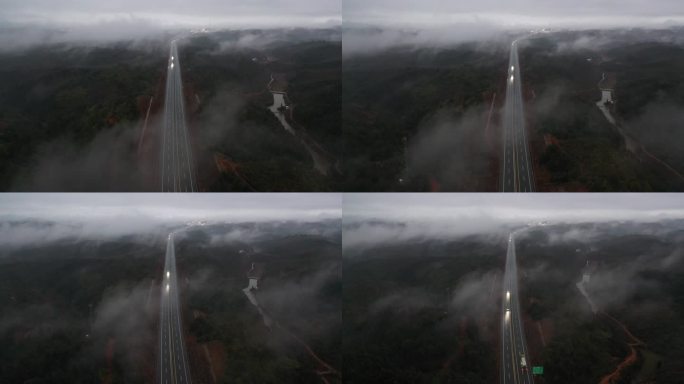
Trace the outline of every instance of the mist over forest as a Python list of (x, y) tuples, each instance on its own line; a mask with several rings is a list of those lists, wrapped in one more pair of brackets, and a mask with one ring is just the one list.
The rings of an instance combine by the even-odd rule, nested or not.
[[(3, 313), (0, 317), (0, 354), (6, 362), (0, 369), (1, 382), (57, 382), (86, 383), (105, 378), (114, 382), (154, 382), (156, 369), (159, 342), (160, 296), (163, 289), (164, 258), (171, 240), (175, 249), (180, 286), (181, 312), (192, 376), (198, 381), (239, 377), (263, 380), (276, 377), (285, 382), (318, 382), (320, 363), (315, 357), (340, 368), (341, 235), (338, 203), (332, 195), (301, 199), (280, 195), (263, 195), (257, 199), (236, 193), (228, 203), (223, 195), (208, 195), (204, 197), (145, 195), (46, 195), (52, 206), (38, 195), (27, 196), (15, 194), (0, 203), (0, 264)], [(259, 308), (252, 304), (244, 291), (256, 265), (259, 270), (259, 290), (252, 295), (259, 300)], [(339, 380), (339, 372), (329, 374), (328, 380)]]

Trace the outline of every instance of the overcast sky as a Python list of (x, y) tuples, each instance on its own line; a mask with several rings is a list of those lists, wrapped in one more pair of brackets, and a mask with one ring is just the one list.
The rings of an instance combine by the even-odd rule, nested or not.
[(341, 0), (108, 0), (3, 0), (0, 9), (0, 24), (14, 23), (25, 24), (60, 25), (64, 26), (84, 24), (125, 24), (165, 26), (223, 27), (276, 26), (307, 26), (324, 25), (341, 20)]
[(133, 219), (140, 221), (174, 222), (192, 220), (260, 221), (267, 220), (293, 220), (312, 221), (320, 219), (341, 217), (341, 194), (242, 194), (238, 193), (222, 194), (158, 194), (154, 193), (128, 194), (89, 193), (83, 194), (53, 194), (5, 193), (0, 195), (0, 220), (27, 218), (76, 221), (105, 220), (131, 221)]
[(433, 0), (344, 0), (344, 21), (360, 23), (429, 26), (458, 23), (479, 24), (485, 25), (490, 24), (507, 27), (522, 26), (591, 26), (642, 25), (653, 26), (672, 21), (680, 24), (684, 19), (684, 1), (680, 0), (463, 0), (455, 1)]
[(485, 194), (476, 194), (459, 193), (455, 194), (345, 194), (343, 200), (344, 218), (352, 220), (378, 219), (404, 221), (418, 220), (422, 221), (439, 220), (449, 220), (468, 226), (478, 220), (508, 222), (521, 220), (576, 221), (638, 220), (655, 220), (661, 218), (684, 218), (684, 197), (680, 194), (657, 194), (653, 193), (641, 194), (596, 194), (586, 193), (564, 194), (503, 194), (499, 193)]

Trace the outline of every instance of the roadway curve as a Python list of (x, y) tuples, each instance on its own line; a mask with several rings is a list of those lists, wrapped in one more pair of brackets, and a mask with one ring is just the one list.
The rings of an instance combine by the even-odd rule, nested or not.
[(178, 293), (178, 287), (173, 237), (173, 233), (168, 236), (163, 282), (161, 289), (160, 328), (159, 363), (157, 375), (159, 384), (191, 384), (190, 372), (184, 343)]
[(180, 65), (177, 50), (176, 40), (172, 40), (167, 69), (167, 74), (164, 117), (163, 121), (161, 173), (162, 192), (193, 192), (197, 190), (194, 174), (194, 166), (190, 141), (185, 119), (184, 101)]
[(521, 78), (516, 39), (511, 45), (508, 70), (506, 97), (503, 120), (504, 136), (504, 152), (502, 168), (503, 170), (501, 184), (503, 192), (535, 192), (534, 176), (531, 165), (526, 133), (521, 84)]
[[(510, 233), (509, 238), (504, 279), (503, 281), (502, 302), (501, 336), (502, 340), (500, 382), (504, 384), (522, 383), (527, 384), (534, 384), (530, 364), (520, 312), (518, 297), (517, 274), (517, 269), (514, 234)], [(524, 355), (526, 362), (526, 368), (522, 367), (521, 361)]]

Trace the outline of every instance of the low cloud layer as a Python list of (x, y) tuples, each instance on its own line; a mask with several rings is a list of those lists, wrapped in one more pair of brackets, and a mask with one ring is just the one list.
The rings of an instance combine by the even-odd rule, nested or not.
[(473, 317), (492, 317), (498, 308), (493, 306), (481, 305), (491, 301), (491, 295), (492, 289), (498, 288), (498, 285), (494, 285), (498, 280), (498, 271), (488, 271), (484, 273), (474, 272), (463, 277), (458, 284), (452, 295), (449, 306), (451, 310), (453, 310), (460, 314), (467, 315)]
[[(247, 102), (244, 97), (234, 90), (238, 89), (234, 85), (222, 87), (203, 109), (199, 125), (204, 128), (199, 133), (198, 141), (203, 149), (207, 151), (211, 150), (217, 143), (222, 143), (229, 138), (238, 137), (239, 131), (243, 130), (247, 131), (249, 127), (245, 127), (244, 123), (240, 124), (238, 121), (238, 115), (241, 111)], [(229, 42), (228, 45), (222, 45), (220, 49), (229, 49), (241, 47), (240, 39), (236, 42)]]
[(670, 218), (684, 218), (684, 203), (678, 194), (627, 194), (611, 193), (599, 194), (594, 193), (541, 195), (507, 194), (421, 194), (351, 193), (344, 196), (345, 221), (370, 220), (404, 221), (409, 220), (471, 220), (475, 218), (490, 218), (501, 223), (523, 223), (543, 220), (558, 222), (608, 221), (621, 220), (654, 221)]
[[(65, 363), (59, 373), (36, 371), (31, 373), (35, 380), (47, 380), (64, 377), (64, 372), (76, 372), (82, 375), (89, 375), (94, 366), (101, 368), (100, 374), (116, 370), (123, 373), (122, 380), (135, 380), (144, 375), (143, 369), (146, 360), (154, 349), (157, 334), (154, 326), (159, 314), (154, 293), (159, 292), (159, 286), (153, 284), (148, 280), (134, 286), (126, 285), (119, 285), (106, 290), (93, 304), (91, 314), (81, 313), (79, 317), (75, 312), (60, 306), (59, 301), (43, 304), (31, 304), (24, 306), (11, 306), (0, 315), (0, 334), (7, 336), (8, 334), (21, 335), (15, 342), (14, 347), (35, 353), (41, 353), (39, 345), (50, 345), (57, 361)], [(2, 374), (28, 374), (25, 370), (32, 366), (32, 362), (23, 362), (14, 359), (12, 367)], [(11, 357), (18, 359), (27, 358), (26, 351)], [(114, 367), (112, 363), (114, 359), (121, 366)], [(65, 341), (76, 337), (77, 341)], [(78, 343), (78, 350), (72, 347)]]
[(95, 191), (140, 190), (143, 183), (143, 176), (138, 172), (139, 168), (135, 150), (138, 138), (138, 129), (135, 124), (125, 123), (99, 132), (97, 136), (84, 146), (78, 146), (70, 140), (60, 139), (46, 143), (39, 147), (34, 155), (35, 163), (24, 173), (18, 176), (11, 189), (19, 191)]
[(429, 25), (453, 23), (467, 21), (485, 21), (504, 26), (561, 26), (576, 25), (614, 26), (659, 25), (684, 21), (684, 5), (678, 0), (659, 0), (655, 2), (643, 0), (628, 0), (619, 2), (605, 1), (580, 0), (572, 2), (550, 2), (542, 0), (523, 0), (505, 1), (495, 0), (446, 2), (438, 0), (430, 0), (418, 2), (407, 0), (347, 0), (343, 9), (345, 21), (364, 22), (371, 23)]
[(262, 221), (291, 220), (300, 221), (315, 221), (328, 218), (339, 218), (341, 214), (341, 194), (291, 193), (284, 194), (272, 193), (253, 194), (247, 193), (230, 193), (179, 194), (145, 193), (121, 194), (112, 193), (84, 194), (51, 193), (47, 194), (27, 194), (5, 193), (0, 198), (0, 219), (9, 219), (35, 218), (44, 220), (110, 218), (115, 219), (145, 216), (160, 222), (183, 222), (189, 220)]
[[(554, 307), (557, 314), (568, 310), (590, 316), (588, 303), (574, 285), (584, 277), (584, 286), (596, 308), (619, 318), (628, 324), (632, 331), (651, 327), (652, 320), (670, 314), (673, 310), (673, 294), (677, 290), (670, 282), (684, 271), (684, 238), (681, 221), (657, 224), (621, 223), (551, 227), (545, 230), (530, 231), (531, 239), (525, 239), (525, 233), (516, 238), (523, 249), (536, 249), (522, 253), (523, 264), (521, 273), (526, 279), (533, 295), (544, 297), (559, 295), (558, 288), (568, 289), (562, 294), (577, 299), (555, 303), (544, 303), (542, 307)], [(536, 262), (523, 261), (530, 256), (536, 257)], [(548, 293), (538, 291), (543, 287), (549, 287)]]
[(498, 236), (504, 228), (503, 224), (490, 217), (483, 216), (479, 218), (468, 218), (457, 221), (441, 220), (429, 221), (423, 220), (399, 223), (393, 222), (365, 222), (343, 226), (343, 246), (345, 250), (358, 250), (375, 246), (379, 244), (393, 244), (409, 241), (419, 241), (427, 239), (452, 239), (469, 235), (491, 235)]
[(345, 26), (343, 33), (343, 55), (346, 57), (354, 55), (371, 53), (384, 49), (399, 46), (433, 46), (437, 47), (451, 45), (464, 42), (484, 40), (495, 40), (501, 38), (503, 29), (491, 23), (475, 21), (444, 26), (427, 28), (414, 28), (408, 27), (404, 28), (393, 26), (372, 27), (350, 24)]
[(328, 334), (332, 328), (339, 326), (342, 320), (339, 312), (333, 311), (328, 313), (326, 321), (319, 324), (315, 328), (307, 328), (307, 319), (315, 318), (321, 311), (320, 306), (326, 305), (328, 310), (338, 304), (329, 302), (323, 303), (321, 301), (326, 285), (340, 284), (341, 278), (341, 268), (338, 262), (331, 262), (312, 273), (298, 279), (280, 280), (273, 281), (265, 283), (266, 287), (257, 293), (257, 297), (261, 306), (265, 309), (282, 323), (295, 325), (298, 330), (303, 330), (312, 334), (304, 335), (308, 339), (317, 338)]
[[(125, 235), (138, 235), (155, 232), (168, 227), (183, 227), (214, 223), (269, 222), (284, 222), (315, 223), (326, 219), (341, 219), (341, 195), (337, 194), (118, 194), (21, 194), (7, 193), (0, 197), (0, 244), (9, 248), (32, 244), (38, 241), (56, 241), (68, 239), (103, 239)], [(246, 233), (225, 234), (232, 238), (245, 237)], [(259, 235), (254, 231), (253, 236)]]
[(438, 324), (439, 328), (453, 328), (454, 324), (459, 324), (465, 317), (476, 320), (474, 324), (478, 327), (479, 332), (486, 337), (492, 336), (491, 329), (478, 320), (494, 318), (500, 308), (495, 305), (490, 305), (492, 301), (491, 291), (498, 279), (499, 271), (487, 271), (485, 272), (473, 272), (459, 278), (456, 285), (446, 298), (446, 303), (443, 296), (434, 294), (423, 288), (412, 287), (402, 289), (379, 298), (369, 304), (367, 311), (369, 317), (377, 316), (387, 312), (392, 313), (393, 321), (414, 321), (416, 315), (423, 311), (428, 311), (438, 309), (442, 311), (446, 309), (449, 316), (445, 318), (443, 323)]
[(419, 134), (411, 140), (408, 150), (407, 168), (405, 178), (409, 180), (415, 177), (427, 177), (436, 181), (441, 189), (454, 191), (463, 190), (474, 175), (487, 174), (489, 162), (483, 127), (487, 124), (484, 106), (479, 106), (468, 109), (461, 115), (457, 115), (454, 110), (440, 110), (418, 128)]
[(0, 21), (49, 25), (99, 25), (121, 21), (135, 21), (163, 27), (170, 26), (255, 26), (272, 25), (289, 26), (307, 24), (318, 24), (340, 19), (341, 3), (336, 0), (301, 0), (293, 2), (282, 0), (255, 0), (247, 2), (236, 0), (198, 0), (191, 2), (184, 1), (146, 0), (119, 0), (115, 2), (108, 2), (69, 0), (9, 0), (4, 2), (0, 15)]
[[(550, 196), (537, 195), (475, 194), (460, 193), (456, 194), (345, 194), (344, 205), (343, 243), (345, 250), (362, 249), (385, 243), (395, 243), (403, 241), (418, 241), (422, 239), (450, 239), (470, 235), (499, 236), (514, 227), (544, 223), (596, 223), (616, 221), (655, 222), (663, 220), (684, 218), (684, 203), (677, 194), (554, 194)], [(560, 236), (556, 241), (563, 241), (573, 237), (585, 237), (590, 236), (581, 229)]]
[(137, 235), (143, 238), (154, 231), (161, 229), (159, 222), (153, 221), (141, 216), (136, 219), (130, 220), (102, 220), (88, 223), (68, 222), (0, 222), (0, 243), (3, 249), (11, 249), (28, 246), (64, 241), (95, 240), (105, 240), (127, 235)]
[(678, 143), (684, 142), (684, 132), (681, 128), (684, 120), (684, 107), (667, 100), (664, 92), (662, 96), (663, 100), (658, 100), (645, 106), (641, 112), (637, 116), (626, 121), (625, 125), (629, 131), (633, 133), (649, 152), (655, 154), (662, 160), (666, 162), (676, 169), (681, 173), (684, 173), (684, 156)]
[(92, 1), (68, 0), (6, 0), (0, 9), (0, 50), (20, 48), (36, 44), (87, 42), (97, 43), (121, 40), (132, 40), (183, 35), (201, 30), (294, 27), (315, 28), (339, 26), (341, 22), (341, 2), (337, 0), (299, 0), (294, 2), (281, 0), (254, 0), (247, 2), (236, 0), (199, 0), (191, 1), (142, 0)]
[[(152, 326), (158, 317), (157, 306), (152, 304), (155, 298), (153, 294), (159, 291), (159, 286), (153, 285), (148, 281), (139, 284), (133, 287), (117, 286), (105, 292), (101, 301), (95, 309), (95, 315), (92, 326), (93, 332), (93, 337), (98, 338), (100, 343), (104, 344), (110, 340), (116, 341), (116, 348), (123, 357), (123, 363), (125, 367), (125, 372), (132, 373), (142, 368), (141, 362), (146, 360), (150, 345), (154, 345), (157, 339), (156, 334)], [(133, 377), (140, 375), (138, 371)], [(97, 339), (95, 345), (99, 344)]]

